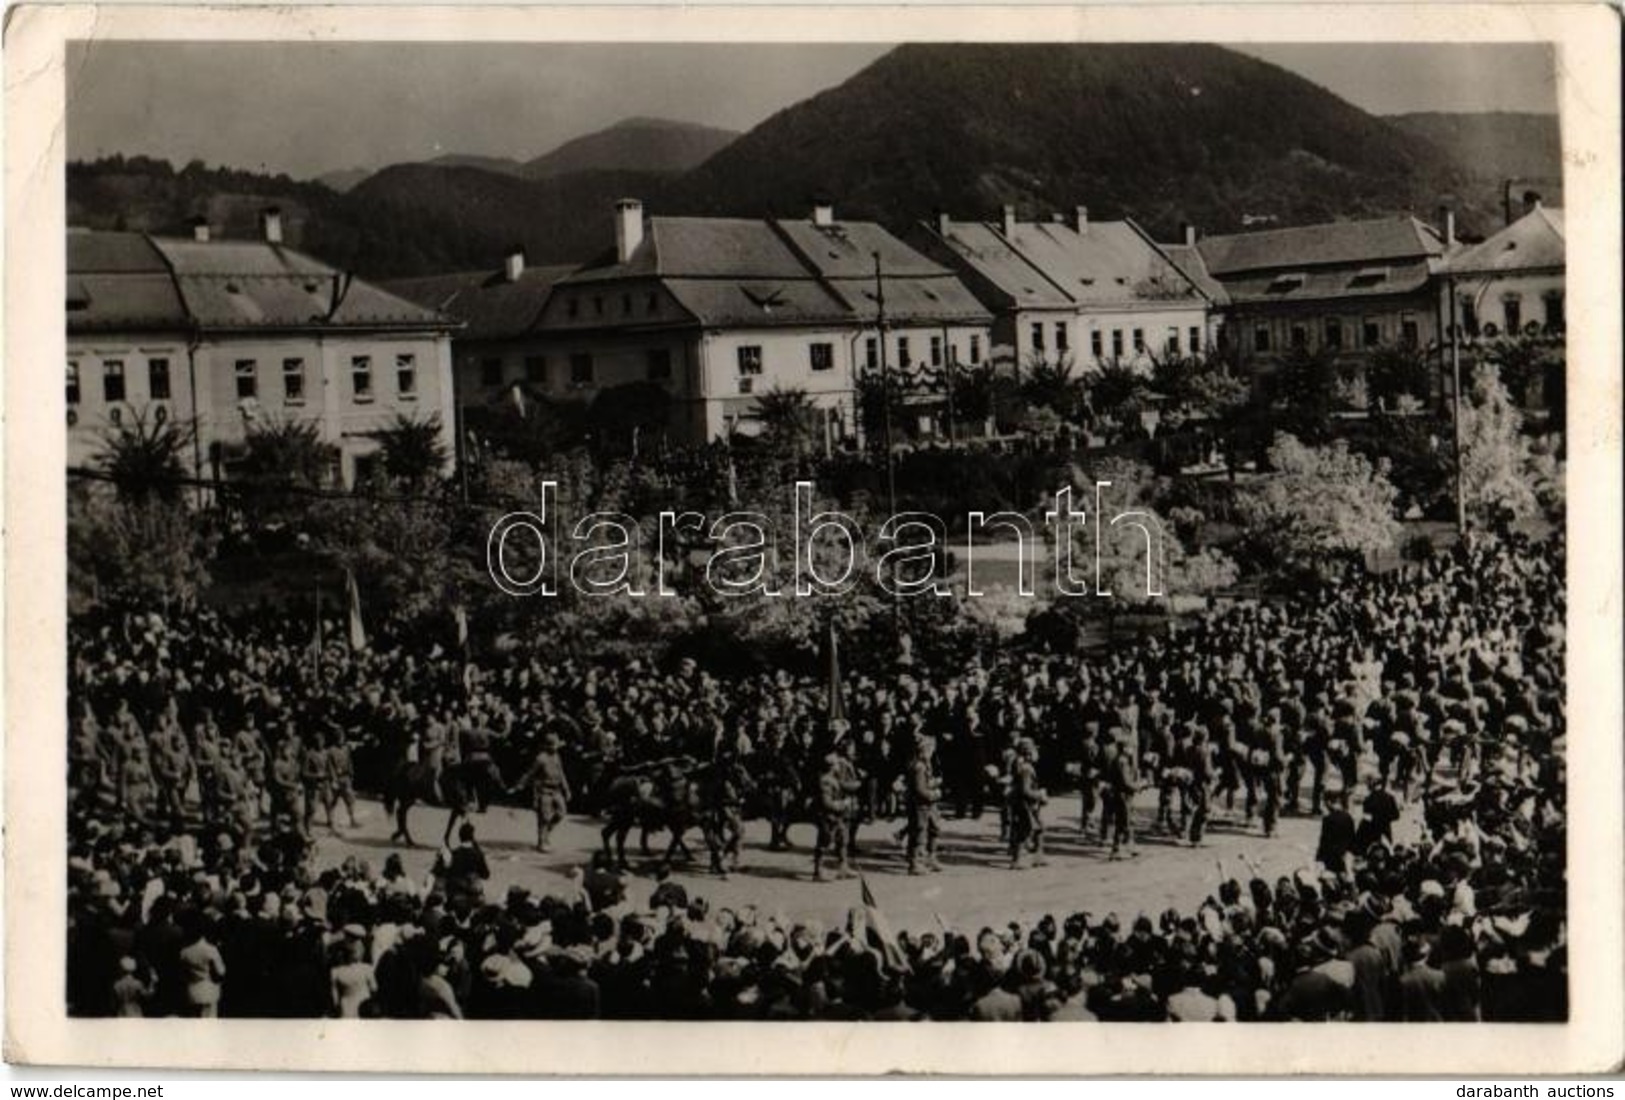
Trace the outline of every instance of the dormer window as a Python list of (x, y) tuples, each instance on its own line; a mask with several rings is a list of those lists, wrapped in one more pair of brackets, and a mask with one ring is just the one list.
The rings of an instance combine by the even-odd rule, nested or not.
[(1380, 285), (1387, 281), (1389, 274), (1389, 269), (1385, 267), (1376, 267), (1359, 270), (1351, 279), (1348, 285), (1351, 289), (1372, 287)]
[(1303, 288), (1307, 277), (1301, 273), (1287, 273), (1276, 276), (1268, 286), (1266, 292), (1272, 294), (1287, 294)]
[(748, 299), (765, 313), (771, 313), (774, 308), (783, 305), (784, 301), (782, 288), (774, 288), (768, 291), (758, 290), (742, 286), (742, 291)]

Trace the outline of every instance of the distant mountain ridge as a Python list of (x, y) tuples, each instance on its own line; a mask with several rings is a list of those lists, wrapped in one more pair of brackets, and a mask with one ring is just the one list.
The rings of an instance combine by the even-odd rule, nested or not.
[[(252, 235), (259, 205), (282, 204), (290, 242), (366, 276), (389, 277), (494, 267), (512, 244), (524, 244), (533, 263), (585, 261), (612, 243), (611, 203), (620, 196), (640, 197), (651, 214), (804, 216), (815, 195), (831, 199), (842, 218), (868, 217), (900, 228), (942, 209), (957, 217), (993, 217), (1006, 202), (1032, 218), (1086, 204), (1094, 217), (1132, 216), (1161, 239), (1174, 239), (1181, 221), (1211, 233), (1240, 229), (1251, 218), (1283, 225), (1411, 212), (1431, 221), (1441, 199), (1455, 195), (1462, 234), (1490, 232), (1501, 223), (1501, 175), (1527, 165), (1510, 157), (1525, 141), (1539, 144), (1528, 164), (1543, 168), (1554, 155), (1555, 119), (1437, 116), (1374, 117), (1287, 71), (1219, 47), (1194, 45), (900, 46), (840, 85), (784, 110), (741, 137), (686, 123), (631, 118), (518, 166), (541, 177), (523, 178), (502, 158), (443, 157), (439, 162), (395, 165), (370, 174), (346, 192), (288, 178), (121, 156), (68, 165), (69, 223), (184, 233), (189, 216), (203, 211), (227, 235)], [(690, 157), (709, 144), (717, 149), (687, 172), (674, 171), (671, 151), (646, 135), (651, 124)]]
[(738, 132), (696, 124), (663, 119), (637, 117), (623, 120), (605, 129), (574, 139), (523, 164), (521, 174), (530, 179), (547, 179), (582, 171), (630, 171), (682, 173), (698, 166), (739, 137)]
[(682, 179), (670, 199), (689, 213), (800, 213), (815, 190), (829, 195), (852, 216), (918, 219), (938, 207), (963, 216), (987, 216), (1008, 202), (1038, 215), (1083, 204), (1105, 216), (1132, 215), (1157, 233), (1171, 234), (1182, 220), (1216, 231), (1241, 228), (1243, 215), (1272, 215), (1284, 224), (1433, 209), (1442, 194), (1458, 189), (1462, 175), (1438, 147), (1388, 124), (1285, 69), (1217, 46), (1164, 44), (1058, 45), (929, 44), (899, 46), (842, 84), (775, 114)]
[(1428, 141), (1448, 155), (1472, 180), (1495, 184), (1509, 179), (1545, 194), (1552, 202), (1560, 202), (1562, 167), (1562, 147), (1559, 115), (1549, 114), (1504, 112), (1460, 113), (1424, 112), (1386, 116), (1386, 120), (1397, 128)]

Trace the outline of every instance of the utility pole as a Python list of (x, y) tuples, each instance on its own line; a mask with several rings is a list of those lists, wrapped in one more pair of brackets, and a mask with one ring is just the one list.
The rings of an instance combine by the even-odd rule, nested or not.
[(954, 368), (956, 361), (956, 351), (951, 341), (948, 328), (945, 324), (942, 328), (942, 338), (945, 356), (945, 382), (947, 417), (947, 432), (950, 449), (956, 444), (954, 392)]
[(895, 515), (897, 506), (893, 449), (892, 422), (892, 396), (889, 372), (887, 344), (887, 328), (884, 290), (880, 254), (877, 250), (874, 254), (879, 354), (883, 401), (883, 439), (887, 485), (889, 514)]
[(1466, 527), (1463, 470), (1461, 373), (1460, 362), (1460, 321), (1455, 279), (1452, 275), (1447, 282), (1447, 291), (1449, 298), (1450, 342), (1452, 385), (1452, 413), (1456, 523), (1458, 538), (1465, 537)]

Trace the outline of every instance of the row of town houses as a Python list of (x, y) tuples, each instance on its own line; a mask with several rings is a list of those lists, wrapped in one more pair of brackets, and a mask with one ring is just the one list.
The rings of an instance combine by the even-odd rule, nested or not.
[(70, 465), (88, 465), (115, 425), (178, 418), (196, 425), (191, 460), (198, 478), (222, 478), (256, 424), (292, 419), (313, 421), (341, 455), (337, 477), (349, 486), (374, 458), (379, 432), (400, 417), (439, 417), (448, 453), (458, 452), (466, 412), (505, 401), (588, 400), (610, 387), (651, 382), (669, 392), (669, 440), (698, 442), (758, 431), (757, 396), (773, 389), (801, 389), (819, 412), (826, 442), (856, 437), (855, 386), (865, 369), (921, 373), (1067, 359), (1082, 373), (1111, 362), (1148, 370), (1154, 357), (1199, 355), (1219, 344), (1265, 369), (1295, 348), (1323, 349), (1345, 362), (1398, 343), (1438, 352), (1450, 333), (1452, 304), (1462, 331), (1480, 339), (1564, 327), (1563, 215), (1530, 195), (1521, 216), (1478, 244), (1458, 242), (1447, 210), (1436, 227), (1410, 216), (1275, 229), (1158, 243), (1131, 220), (1093, 221), (1084, 207), (1043, 220), (1021, 220), (1012, 206), (990, 222), (938, 216), (900, 236), (873, 222), (841, 220), (832, 205), (816, 205), (802, 220), (650, 216), (635, 199), (615, 203), (613, 247), (583, 266), (530, 266), (516, 249), (500, 269), (372, 283), (285, 246), (280, 213), (265, 211), (258, 240), (215, 239), (201, 221), (190, 238), (69, 230), (67, 242), (67, 414)]

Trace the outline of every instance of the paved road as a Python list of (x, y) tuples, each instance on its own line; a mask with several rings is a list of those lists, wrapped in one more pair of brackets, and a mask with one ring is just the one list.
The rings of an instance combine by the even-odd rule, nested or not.
[[(1227, 873), (1245, 877), (1242, 854), (1254, 860), (1271, 879), (1311, 863), (1319, 822), (1308, 818), (1285, 818), (1275, 839), (1264, 839), (1256, 823), (1247, 829), (1222, 814), (1205, 847), (1192, 849), (1145, 830), (1154, 815), (1154, 795), (1145, 793), (1136, 805), (1138, 856), (1109, 862), (1106, 849), (1077, 835), (1077, 800), (1069, 795), (1052, 800), (1047, 812), (1051, 838), (1048, 867), (1009, 871), (999, 845), (996, 813), (978, 821), (945, 819), (940, 849), (944, 872), (928, 876), (907, 876), (901, 846), (893, 841), (894, 826), (879, 822), (860, 832), (860, 865), (883, 908), (897, 927), (930, 931), (938, 914), (953, 927), (967, 929), (1083, 910), (1099, 915), (1114, 911), (1127, 921), (1141, 911), (1153, 916), (1168, 907), (1191, 911), (1216, 883), (1215, 858), (1223, 859)], [(769, 851), (765, 822), (748, 823), (740, 870), (724, 881), (705, 872), (704, 849), (696, 834), (688, 839), (700, 862), (677, 869), (673, 879), (719, 906), (753, 905), (794, 918), (836, 923), (860, 897), (856, 881), (816, 883), (810, 877), (813, 827), (801, 824), (792, 830), (793, 851)], [(556, 831), (552, 852), (534, 852), (534, 820), (528, 812), (497, 806), (475, 820), (492, 868), (491, 894), (499, 900), (511, 884), (520, 884), (538, 893), (563, 892), (569, 872), (584, 865), (599, 842), (598, 822), (573, 816)], [(360, 827), (331, 837), (318, 825), (319, 861), (324, 865), (353, 854), (379, 865), (390, 851), (401, 850), (410, 874), (425, 875), (434, 860), (433, 848), (399, 849), (387, 839), (391, 830), (378, 803), (362, 802)], [(443, 809), (414, 808), (412, 828), (420, 843), (437, 841), (446, 822)], [(644, 904), (655, 885), (651, 866), (638, 861), (635, 832), (628, 846), (635, 868), (630, 900)]]

